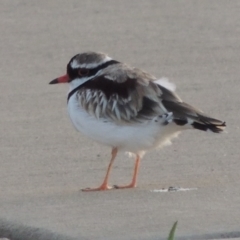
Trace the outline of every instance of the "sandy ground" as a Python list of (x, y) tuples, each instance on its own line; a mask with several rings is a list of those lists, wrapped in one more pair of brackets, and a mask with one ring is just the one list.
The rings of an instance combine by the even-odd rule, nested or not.
[[(178, 220), (177, 236), (184, 239), (188, 236), (198, 239), (229, 237), (240, 237), (240, 163), (239, 159), (240, 53), (240, 0), (164, 1), (127, 0), (119, 1), (104, 0), (100, 1), (56, 0), (29, 1), (25, 0), (1, 0), (0, 7), (0, 155), (0, 218), (35, 227), (39, 227), (80, 239), (111, 239), (115, 240), (128, 239), (157, 239), (166, 237), (174, 221)], [(66, 102), (67, 85), (47, 85), (50, 80), (65, 73), (66, 64), (73, 55), (87, 50), (107, 52), (114, 58), (144, 69), (159, 77), (166, 76), (177, 85), (179, 95), (186, 101), (227, 122), (227, 133), (219, 135), (195, 131), (184, 132), (170, 147), (148, 153), (143, 160), (141, 165), (138, 188), (131, 190), (116, 190), (103, 192), (85, 193), (80, 191), (81, 188), (100, 185), (110, 158), (110, 149), (93, 142), (74, 130), (67, 115)], [(129, 183), (134, 162), (124, 154), (120, 154), (114, 166), (111, 177), (111, 184)], [(151, 191), (169, 187), (198, 188), (190, 191), (159, 193)]]

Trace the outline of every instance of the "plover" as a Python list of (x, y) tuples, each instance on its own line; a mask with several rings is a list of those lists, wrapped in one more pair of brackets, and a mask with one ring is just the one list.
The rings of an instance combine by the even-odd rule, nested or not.
[[(85, 52), (74, 56), (67, 65), (67, 72), (66, 74), (51, 81), (50, 84), (65, 83), (69, 83), (70, 87), (67, 100), (67, 106), (70, 118), (73, 124), (77, 130), (94, 140), (102, 144), (109, 146), (112, 150), (111, 159), (103, 182), (100, 187), (83, 189), (83, 191), (89, 191), (106, 190), (114, 188), (122, 189), (136, 187), (136, 183), (140, 160), (147, 151), (166, 145), (183, 130), (188, 129), (194, 129), (216, 133), (222, 132), (226, 126), (225, 122), (210, 117), (198, 109), (184, 102), (175, 92), (175, 85), (171, 83), (166, 79), (158, 79), (150, 74), (140, 69), (131, 67), (124, 63), (115, 60), (103, 53), (91, 52)], [(133, 176), (131, 183), (125, 186), (118, 186), (110, 187), (108, 184), (109, 174), (113, 163), (118, 151), (125, 151), (135, 155), (135, 164)]]

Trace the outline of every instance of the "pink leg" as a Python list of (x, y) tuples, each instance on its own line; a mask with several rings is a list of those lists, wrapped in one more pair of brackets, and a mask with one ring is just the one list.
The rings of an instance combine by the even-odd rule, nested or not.
[(137, 177), (139, 168), (140, 157), (137, 155), (136, 157), (134, 171), (132, 181), (129, 185), (121, 186), (115, 185), (114, 188), (119, 189), (131, 188), (135, 188), (136, 186)]
[(112, 155), (107, 171), (106, 175), (103, 182), (100, 187), (94, 188), (90, 188), (82, 189), (82, 191), (100, 191), (112, 189), (112, 187), (109, 187), (108, 184), (108, 180), (109, 176), (112, 166), (113, 163), (115, 158), (116, 158), (118, 150), (117, 148), (113, 148), (112, 151)]

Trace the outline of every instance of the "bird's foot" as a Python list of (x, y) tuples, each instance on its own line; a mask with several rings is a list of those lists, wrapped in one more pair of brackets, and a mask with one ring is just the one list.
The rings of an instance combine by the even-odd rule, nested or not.
[(102, 184), (100, 187), (94, 188), (86, 188), (81, 190), (85, 192), (96, 191), (103, 191), (112, 189), (114, 187), (111, 187), (106, 184)]
[(134, 188), (136, 187), (136, 183), (130, 183), (132, 184), (122, 186), (114, 185), (113, 188), (116, 189), (121, 189)]

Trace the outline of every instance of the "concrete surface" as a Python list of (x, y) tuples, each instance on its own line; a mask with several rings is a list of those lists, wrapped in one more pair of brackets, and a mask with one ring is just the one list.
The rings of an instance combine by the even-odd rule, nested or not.
[(4, 237), (5, 238), (0, 238), (0, 240), (78, 240), (81, 238), (73, 238), (62, 234), (62, 235), (54, 233), (48, 230), (37, 227), (30, 227), (23, 224), (20, 224), (13, 221), (7, 221), (3, 219), (0, 219), (0, 237)]
[[(202, 239), (228, 237), (240, 237), (240, 163), (239, 159), (240, 53), (240, 0), (164, 1), (125, 0), (121, 1), (35, 0), (1, 0), (0, 5), (0, 154), (0, 218), (18, 222), (29, 226), (43, 228), (62, 234), (83, 239), (111, 239), (115, 240), (128, 239), (158, 239), (166, 237), (174, 221), (178, 220), (177, 236), (184, 239), (190, 236)], [(66, 64), (73, 55), (87, 50), (93, 50), (106, 52), (116, 59), (144, 69), (159, 77), (166, 76), (177, 85), (179, 95), (186, 101), (227, 122), (227, 133), (219, 135), (193, 131), (182, 133), (172, 146), (147, 154), (141, 164), (138, 189), (133, 190), (120, 190), (90, 193), (81, 193), (80, 188), (100, 185), (109, 162), (110, 150), (91, 141), (74, 130), (67, 115), (66, 102), (67, 85), (55, 86), (48, 85), (49, 81), (65, 72)], [(132, 171), (133, 161), (121, 153), (115, 163), (111, 178), (111, 184), (129, 183)], [(187, 188), (197, 188), (197, 190), (181, 192), (155, 193), (150, 190), (165, 188), (176, 186)]]

